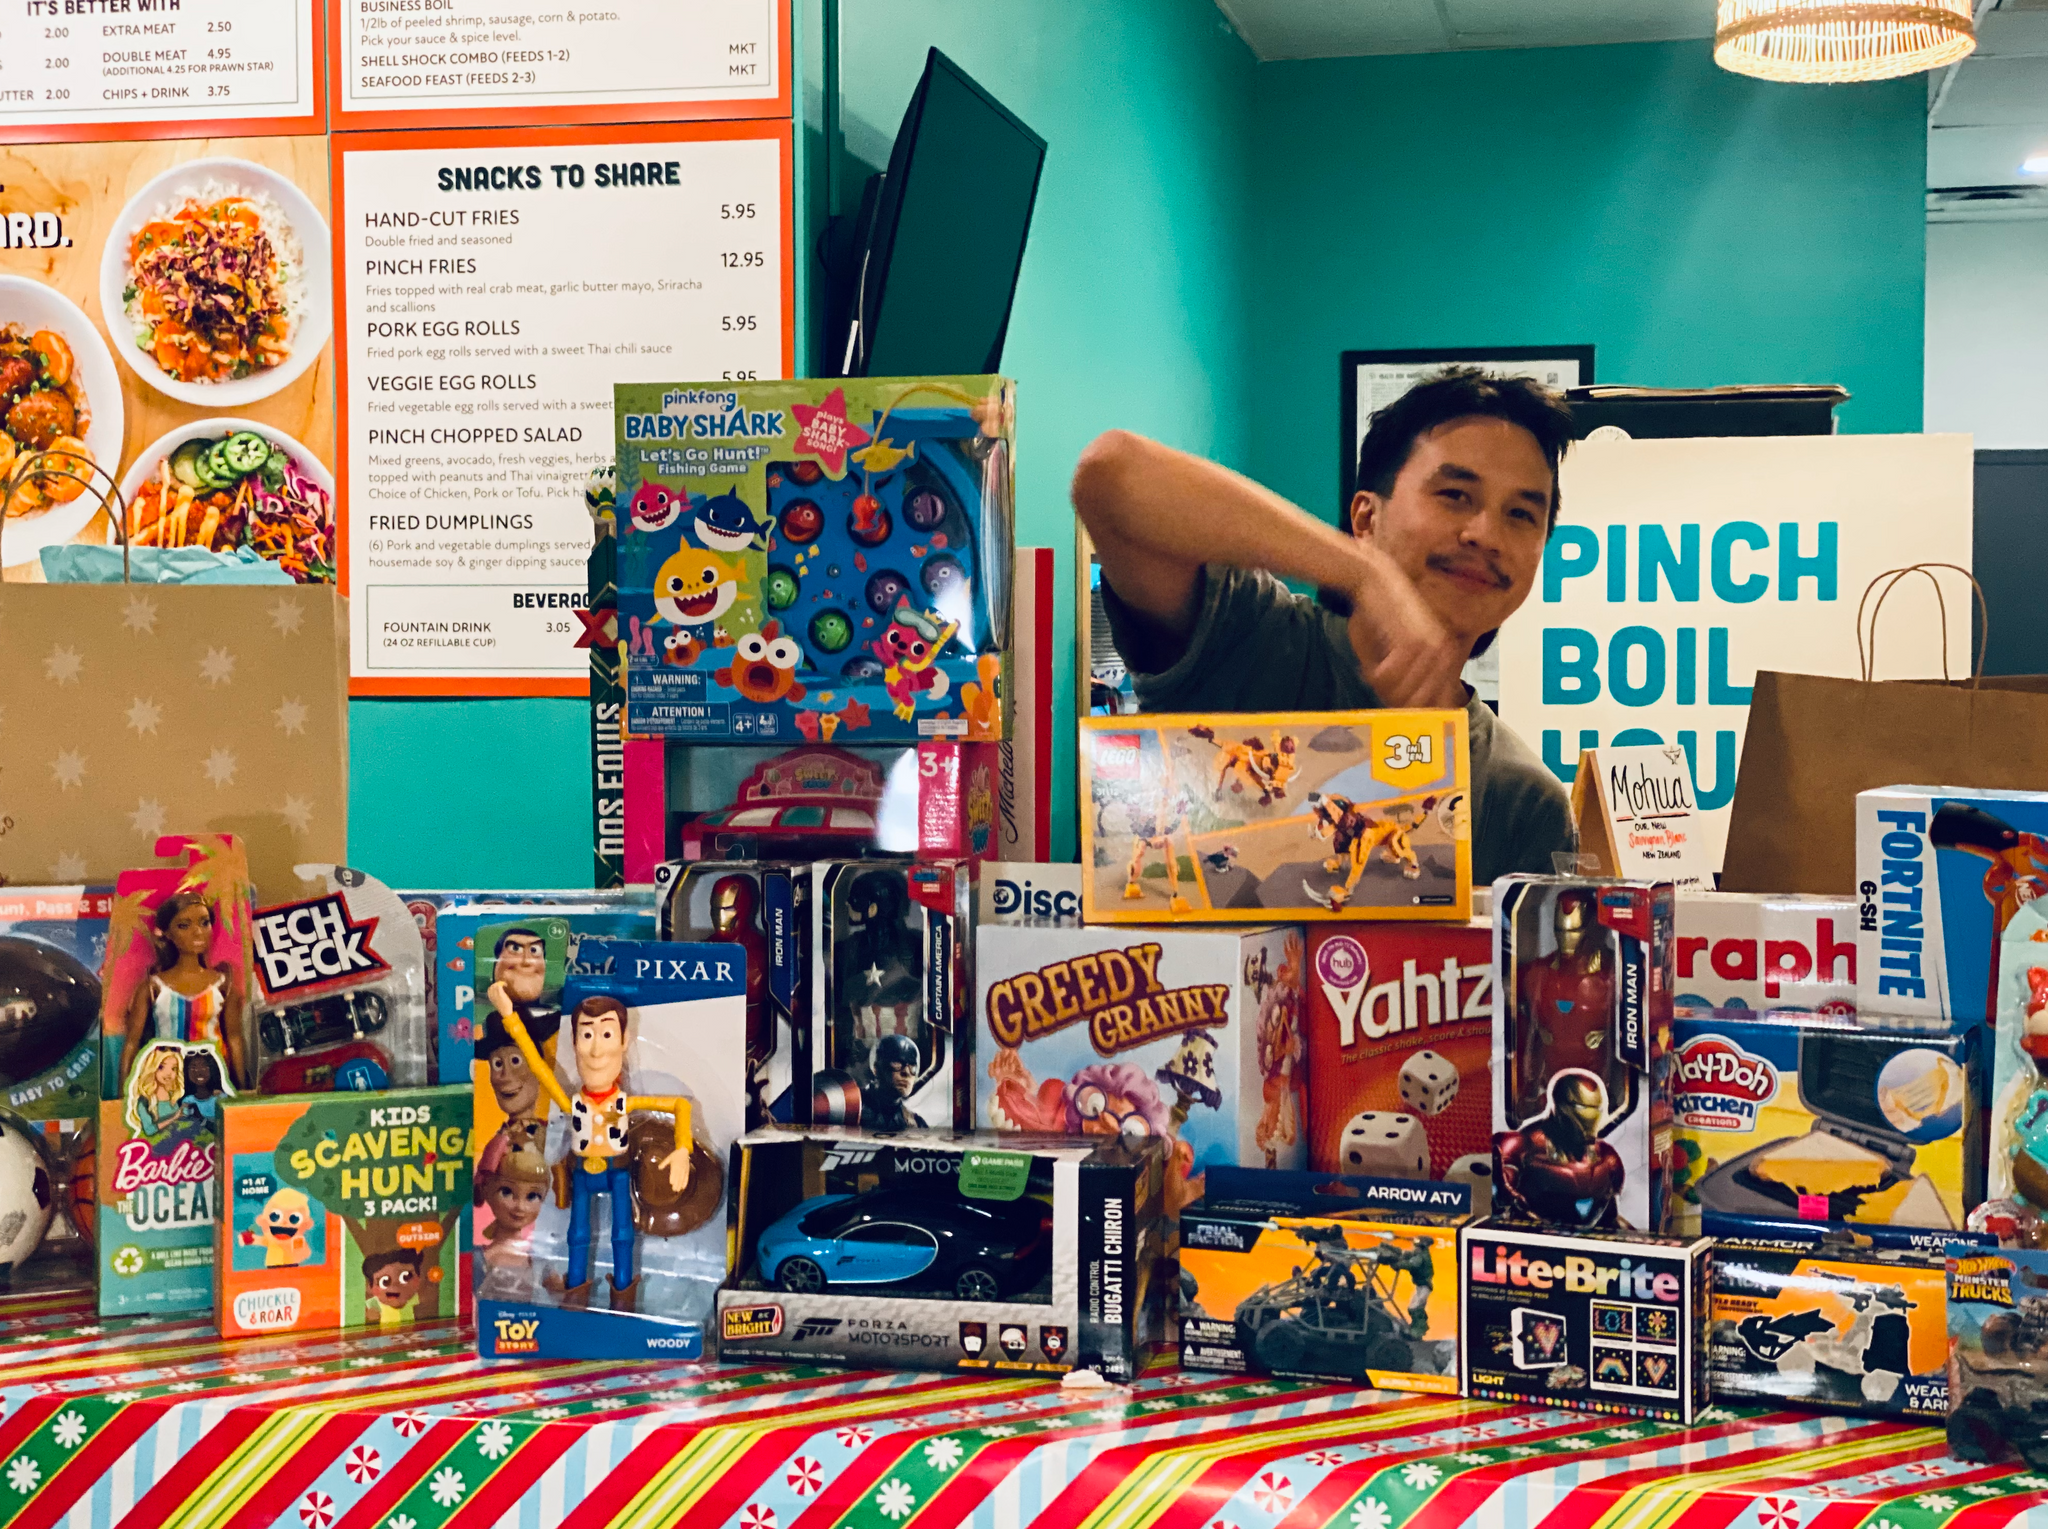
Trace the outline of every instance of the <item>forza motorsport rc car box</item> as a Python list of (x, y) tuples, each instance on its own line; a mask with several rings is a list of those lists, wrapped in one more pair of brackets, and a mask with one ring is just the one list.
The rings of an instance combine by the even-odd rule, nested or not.
[(1470, 1224), (1460, 1232), (1460, 1390), (1466, 1397), (1646, 1416), (1690, 1426), (1708, 1398), (1705, 1331), (1713, 1243), (1704, 1238), (1690, 1240), (1611, 1231), (1567, 1232), (1493, 1221)]
[(1125, 1135), (1090, 1141), (991, 1133), (911, 1132), (881, 1136), (843, 1128), (752, 1132), (739, 1145), (729, 1212), (734, 1273), (717, 1297), (721, 1355), (1024, 1374), (1092, 1370), (1109, 1381), (1128, 1382), (1162, 1327), (1164, 1145), (1157, 1139)]
[(1207, 1195), (1181, 1215), (1181, 1363), (1183, 1368), (1286, 1375), (1366, 1383), (1375, 1388), (1453, 1393), (1457, 1390), (1457, 1231), (1468, 1218), (1468, 1186), (1296, 1172), (1217, 1168), (1209, 1174)]

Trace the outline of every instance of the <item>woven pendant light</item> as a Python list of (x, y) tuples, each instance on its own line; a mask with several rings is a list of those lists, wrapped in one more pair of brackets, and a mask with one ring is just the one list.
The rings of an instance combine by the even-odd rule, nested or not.
[(1714, 61), (1730, 71), (1774, 81), (1840, 83), (1892, 78), (1942, 67), (1969, 55), (1975, 47), (1972, 0), (1718, 0)]

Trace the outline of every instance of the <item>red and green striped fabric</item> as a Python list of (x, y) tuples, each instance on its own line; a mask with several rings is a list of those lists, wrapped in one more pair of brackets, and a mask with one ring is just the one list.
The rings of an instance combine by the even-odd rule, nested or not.
[(1154, 1369), (1129, 1390), (1077, 1393), (1039, 1382), (766, 1365), (482, 1364), (455, 1327), (221, 1343), (203, 1325), (100, 1325), (82, 1297), (39, 1297), (0, 1302), (0, 1529), (64, 1525), (192, 1528), (437, 1529), (444, 1525), (608, 1529), (686, 1524), (695, 1529), (921, 1529), (942, 1524), (1092, 1529), (1907, 1529), (1992, 1529), (2048, 1526), (2048, 1481), (2019, 1467), (1977, 1468), (1947, 1457), (1939, 1430), (1759, 1409), (1715, 1409), (1693, 1430), (1611, 1417)]

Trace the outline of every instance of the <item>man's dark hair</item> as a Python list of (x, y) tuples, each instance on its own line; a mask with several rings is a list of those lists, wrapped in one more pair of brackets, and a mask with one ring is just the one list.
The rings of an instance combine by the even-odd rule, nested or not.
[(1571, 410), (1561, 395), (1530, 379), (1492, 375), (1470, 366), (1450, 366), (1412, 387), (1399, 398), (1371, 415), (1368, 429), (1359, 451), (1354, 491), (1389, 496), (1418, 439), (1432, 431), (1457, 420), (1476, 417), (1501, 419), (1524, 429), (1535, 438), (1554, 474), (1548, 529), (1554, 529), (1561, 499), (1554, 480), (1562, 455), (1574, 437)]
[(507, 940), (516, 936), (520, 936), (541, 941), (545, 955), (546, 937), (540, 931), (523, 926), (513, 926), (502, 931), (494, 943), (493, 954), (494, 959), (502, 953)]

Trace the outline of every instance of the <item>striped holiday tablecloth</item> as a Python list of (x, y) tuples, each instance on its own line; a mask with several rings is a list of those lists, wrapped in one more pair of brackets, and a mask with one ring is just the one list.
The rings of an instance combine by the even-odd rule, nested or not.
[(700, 1526), (704, 1529), (909, 1529), (940, 1524), (1098, 1526), (1102, 1529), (1279, 1529), (1324, 1524), (1364, 1529), (1990, 1529), (2013, 1522), (2048, 1529), (2048, 1480), (2017, 1467), (1977, 1468), (1947, 1457), (1939, 1431), (1817, 1415), (1715, 1409), (1693, 1430), (1584, 1414), (1180, 1372), (1162, 1365), (1125, 1392), (1067, 1393), (1050, 1384), (818, 1367), (480, 1363), (455, 1327), (221, 1344), (205, 1325), (99, 1325), (79, 1297), (0, 1302), (0, 1526), (287, 1526), (291, 1529), (435, 1529), (442, 1525)]

